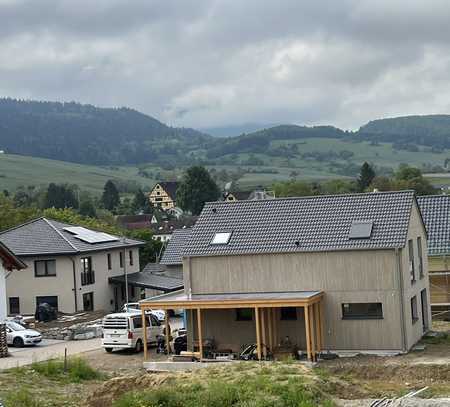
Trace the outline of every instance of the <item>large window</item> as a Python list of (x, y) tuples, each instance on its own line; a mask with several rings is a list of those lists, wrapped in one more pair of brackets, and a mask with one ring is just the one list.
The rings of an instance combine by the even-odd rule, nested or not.
[(35, 266), (35, 277), (49, 277), (56, 276), (56, 260), (37, 260), (34, 262)]
[(416, 281), (415, 270), (414, 253), (414, 249), (413, 240), (409, 240), (408, 243), (408, 249), (409, 263), (410, 279), (411, 283), (414, 283)]
[(422, 247), (422, 242), (421, 237), (417, 237), (417, 244), (419, 263), (419, 277), (421, 280), (424, 276), (423, 262)]
[(343, 303), (342, 306), (342, 319), (383, 319), (382, 303)]
[(81, 284), (83, 285), (87, 285), (94, 284), (95, 282), (95, 273), (93, 269), (92, 268), (92, 258), (90, 257), (86, 257), (81, 259)]
[(112, 268), (112, 264), (111, 253), (108, 253), (107, 256), (107, 262), (108, 270), (111, 270)]
[(15, 315), (20, 314), (20, 301), (19, 297), (9, 297), (9, 314), (11, 315)]
[(133, 252), (131, 249), (129, 252), (129, 262), (130, 266), (133, 266), (134, 263), (133, 258)]
[(38, 306), (41, 304), (46, 303), (48, 304), (57, 310), (58, 308), (58, 297), (56, 296), (37, 296), (36, 299), (36, 305)]
[(411, 298), (411, 311), (412, 323), (414, 323), (419, 319), (418, 314), (417, 301), (417, 297), (415, 296)]
[(253, 319), (253, 309), (251, 308), (239, 308), (237, 309), (236, 310), (236, 321), (252, 321)]
[(294, 307), (282, 307), (281, 310), (281, 320), (297, 320), (297, 309)]
[(123, 263), (124, 258), (123, 260), (123, 253), (121, 250), (119, 253), (119, 262), (120, 268), (123, 268), (124, 264)]

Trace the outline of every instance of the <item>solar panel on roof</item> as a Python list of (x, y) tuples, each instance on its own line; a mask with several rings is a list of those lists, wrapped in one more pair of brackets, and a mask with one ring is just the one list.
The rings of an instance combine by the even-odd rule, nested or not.
[(349, 234), (349, 239), (353, 239), (370, 238), (371, 236), (373, 225), (373, 221), (352, 221), (352, 222)]
[(82, 241), (92, 244), (97, 243), (101, 243), (115, 241), (119, 240), (119, 238), (115, 236), (102, 232), (98, 232), (87, 229), (83, 227), (65, 227), (64, 230), (74, 235), (74, 237)]

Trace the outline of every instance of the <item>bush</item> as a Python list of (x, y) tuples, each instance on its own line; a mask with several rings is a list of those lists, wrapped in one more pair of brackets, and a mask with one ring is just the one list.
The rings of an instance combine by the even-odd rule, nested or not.
[(84, 359), (78, 358), (69, 358), (67, 364), (67, 372), (64, 371), (64, 361), (57, 359), (49, 360), (45, 362), (35, 363), (31, 364), (31, 369), (39, 374), (49, 378), (60, 380), (66, 380), (70, 382), (76, 383), (84, 381), (100, 379), (103, 377), (101, 373), (91, 367)]

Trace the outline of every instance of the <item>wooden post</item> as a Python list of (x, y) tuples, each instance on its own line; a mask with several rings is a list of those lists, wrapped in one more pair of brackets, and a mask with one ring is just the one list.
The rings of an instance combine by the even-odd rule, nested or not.
[(278, 345), (278, 310), (277, 308), (273, 308), (272, 310), (273, 324), (273, 345), (275, 349)]
[(144, 345), (143, 343), (144, 349), (144, 361), (147, 361), (148, 357), (148, 353), (147, 336), (147, 331), (146, 320), (145, 311), (144, 307), (141, 311), (142, 318), (143, 336)]
[(169, 310), (165, 310), (165, 323), (166, 341), (166, 347), (167, 355), (169, 356), (171, 352), (170, 343), (170, 337), (171, 333), (169, 319)]
[(267, 311), (268, 329), (269, 341), (268, 345), (271, 352), (273, 353), (273, 319), (272, 314), (273, 310), (272, 308), (268, 308)]
[(324, 339), (324, 321), (325, 323), (324, 315), (323, 302), (323, 298), (322, 298), (319, 303), (319, 307), (320, 325), (320, 332), (321, 344), (321, 348), (324, 348), (325, 344)]
[(199, 346), (200, 360), (204, 359), (203, 358), (203, 343), (202, 328), (201, 313), (201, 309), (199, 308), (197, 308), (197, 318), (198, 338)]
[(257, 356), (258, 360), (261, 360), (261, 344), (260, 329), (260, 325), (259, 308), (257, 307), (255, 307), (255, 312), (256, 332), (256, 338), (257, 352)]
[(305, 327), (306, 343), (307, 357), (310, 361), (311, 359), (311, 339), (310, 330), (309, 311), (309, 306), (307, 305), (303, 307), (304, 311)]
[(262, 353), (265, 360), (267, 357), (267, 353), (266, 342), (267, 344), (266, 337), (267, 339), (266, 330), (266, 324), (265, 320), (266, 310), (265, 308), (261, 308), (261, 330), (262, 336), (261, 334), (262, 340), (262, 349)]
[(312, 361), (316, 361), (316, 349), (317, 351), (316, 342), (316, 337), (317, 339), (316, 330), (316, 322), (314, 318), (314, 303), (313, 305), (309, 307), (310, 315), (309, 322), (311, 326), (311, 331), (310, 329), (311, 337), (311, 345)]
[(314, 312), (316, 324), (316, 328), (317, 346), (317, 352), (319, 353), (322, 351), (321, 330), (320, 307), (320, 303), (318, 302), (314, 304)]

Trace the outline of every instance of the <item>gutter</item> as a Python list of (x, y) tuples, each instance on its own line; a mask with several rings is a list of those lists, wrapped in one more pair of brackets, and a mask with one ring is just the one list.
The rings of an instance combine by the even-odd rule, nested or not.
[(397, 273), (399, 290), (400, 296), (400, 322), (401, 331), (403, 346), (403, 351), (407, 353), (407, 347), (406, 328), (405, 321), (404, 298), (404, 284), (402, 272), (400, 251), (396, 247), (395, 252), (397, 261), (396, 264)]

